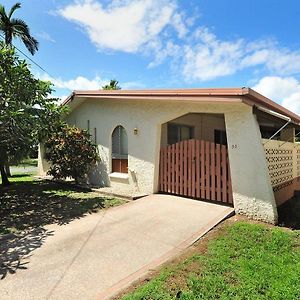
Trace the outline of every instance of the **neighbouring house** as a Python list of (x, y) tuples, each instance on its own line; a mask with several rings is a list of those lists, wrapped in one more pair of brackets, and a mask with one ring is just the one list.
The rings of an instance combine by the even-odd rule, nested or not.
[[(101, 187), (109, 186), (112, 193), (122, 191), (132, 196), (163, 192), (203, 200), (209, 200), (234, 206), (236, 213), (242, 214), (272, 223), (277, 223), (277, 206), (291, 198), (296, 190), (300, 190), (300, 145), (295, 141), (300, 132), (300, 117), (253, 90), (249, 88), (212, 88), (210, 89), (188, 89), (160, 90), (74, 91), (63, 104), (70, 106), (70, 113), (67, 119), (68, 123), (88, 130), (94, 143), (98, 145), (101, 161), (89, 176), (90, 184)], [(41, 175), (47, 172), (47, 164), (43, 159), (44, 149), (40, 148), (39, 171)]]

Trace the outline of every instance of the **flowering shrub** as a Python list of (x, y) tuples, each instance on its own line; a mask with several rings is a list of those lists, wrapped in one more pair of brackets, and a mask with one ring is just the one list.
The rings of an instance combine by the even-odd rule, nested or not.
[(64, 179), (71, 176), (77, 183), (86, 176), (92, 167), (99, 159), (96, 145), (91, 142), (89, 133), (76, 127), (64, 126), (61, 130), (50, 137), (45, 143), (46, 153), (46, 158), (51, 164), (48, 174), (52, 176), (56, 179)]

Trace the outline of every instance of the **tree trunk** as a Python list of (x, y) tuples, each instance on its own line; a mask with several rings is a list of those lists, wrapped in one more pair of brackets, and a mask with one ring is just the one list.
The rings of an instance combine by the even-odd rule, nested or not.
[(7, 176), (7, 177), (11, 177), (12, 176), (10, 171), (10, 167), (8, 162), (5, 162), (4, 169), (5, 167), (5, 172)]
[(10, 183), (8, 179), (7, 175), (5, 171), (5, 164), (8, 160), (8, 158), (6, 150), (2, 148), (0, 148), (0, 172), (2, 180), (2, 186), (8, 186)]
[(0, 167), (1, 176), (2, 180), (2, 184), (3, 186), (7, 186), (11, 184), (10, 183), (6, 174), (4, 164), (1, 164)]

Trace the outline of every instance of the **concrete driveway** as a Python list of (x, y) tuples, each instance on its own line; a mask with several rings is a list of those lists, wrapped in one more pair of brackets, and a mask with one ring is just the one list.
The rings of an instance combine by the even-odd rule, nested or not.
[(108, 298), (152, 269), (182, 251), (228, 215), (232, 213), (233, 209), (219, 205), (172, 196), (164, 195), (151, 195), (133, 202), (76, 220), (65, 226), (52, 225), (47, 227), (48, 232), (53, 231), (53, 235), (47, 237), (41, 247), (34, 250), (24, 263), (27, 269), (20, 269), (14, 274), (8, 274), (0, 283), (0, 299), (31, 299), (104, 299)]

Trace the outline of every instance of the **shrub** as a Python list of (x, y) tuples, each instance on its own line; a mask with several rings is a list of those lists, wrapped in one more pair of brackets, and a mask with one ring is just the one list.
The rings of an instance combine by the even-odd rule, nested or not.
[(52, 164), (47, 174), (52, 176), (56, 179), (65, 179), (68, 177), (74, 178), (76, 183), (85, 178), (91, 168), (95, 165), (99, 158), (96, 145), (91, 142), (89, 133), (76, 127), (65, 126), (56, 133), (51, 136), (45, 143), (46, 151), (46, 159)]

